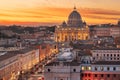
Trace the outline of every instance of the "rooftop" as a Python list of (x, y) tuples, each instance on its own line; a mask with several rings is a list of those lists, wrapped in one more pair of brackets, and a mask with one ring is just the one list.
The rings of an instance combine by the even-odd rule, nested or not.
[(69, 66), (79, 66), (81, 64), (79, 63), (75, 60), (74, 60), (70, 62), (67, 62), (55, 61), (48, 64), (45, 66), (53, 66), (58, 65), (59, 66), (62, 62), (65, 67), (66, 65)]
[(120, 48), (112, 47), (113, 48), (109, 48), (105, 47), (107, 48), (103, 47), (105, 48), (99, 47), (101, 48), (95, 48), (91, 50), (120, 50)]
[(98, 65), (120, 65), (120, 61), (98, 61), (94, 63), (91, 64)]
[(36, 49), (38, 48), (31, 47), (30, 48), (26, 48), (18, 51), (12, 51), (2, 52), (4, 51), (0, 52), (0, 61), (2, 61), (10, 58), (19, 54), (24, 54), (35, 49)]
[(0, 56), (0, 62), (4, 60), (6, 60), (14, 56), (18, 55), (18, 54), (11, 52), (9, 52), (5, 54)]

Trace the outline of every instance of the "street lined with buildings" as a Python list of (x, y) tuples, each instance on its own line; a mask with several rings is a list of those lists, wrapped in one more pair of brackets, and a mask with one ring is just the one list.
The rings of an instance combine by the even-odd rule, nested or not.
[(120, 22), (119, 20), (117, 25), (107, 24), (93, 25), (89, 25), (84, 21), (83, 21), (81, 16), (79, 12), (77, 10), (75, 6), (73, 10), (68, 17), (68, 21), (66, 23), (65, 21), (60, 25), (55, 27), (53, 32), (44, 27), (38, 28), (25, 28), (19, 27), (17, 31), (21, 30), (21, 32), (17, 33), (16, 31), (16, 33), (9, 29), (11, 27), (5, 28), (1, 28), (0, 34), (1, 33), (2, 35), (0, 41), (0, 80), (120, 80)]

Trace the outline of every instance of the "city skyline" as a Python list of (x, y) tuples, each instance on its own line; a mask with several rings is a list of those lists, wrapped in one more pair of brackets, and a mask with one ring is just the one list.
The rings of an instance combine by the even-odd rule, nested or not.
[(68, 20), (67, 18), (70, 13), (73, 9), (74, 6), (76, 6), (78, 11), (79, 11), (81, 15), (83, 20), (84, 20), (89, 24), (96, 24), (109, 23), (116, 24), (118, 19), (120, 19), (120, 9), (119, 5), (120, 1), (114, 0), (79, 0), (59, 0), (25, 0), (27, 1), (21, 0), (22, 1), (16, 0), (9, 1), (7, 0), (1, 0), (0, 7), (0, 25), (10, 25), (14, 24), (21, 25), (35, 25), (33, 26), (42, 25), (58, 25), (62, 23), (63, 21), (67, 21)]

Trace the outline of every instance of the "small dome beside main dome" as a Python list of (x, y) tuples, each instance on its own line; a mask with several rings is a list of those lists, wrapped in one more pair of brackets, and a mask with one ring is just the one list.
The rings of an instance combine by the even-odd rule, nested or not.
[(68, 18), (67, 26), (68, 25), (70, 27), (83, 27), (83, 24), (81, 16), (79, 13), (79, 11), (78, 13), (75, 7), (74, 9), (70, 14)]

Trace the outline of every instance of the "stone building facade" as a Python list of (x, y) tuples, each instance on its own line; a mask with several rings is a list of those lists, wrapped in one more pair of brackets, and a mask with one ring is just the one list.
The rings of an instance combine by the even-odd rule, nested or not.
[[(45, 72), (44, 74), (45, 80), (120, 80), (120, 61), (114, 60), (99, 60), (100, 55), (102, 54), (99, 54), (99, 56), (94, 56), (95, 53), (94, 52), (93, 50), (92, 53), (93, 55), (88, 55), (84, 53), (77, 53), (76, 56), (78, 57), (70, 57), (71, 54), (75, 54), (76, 53), (64, 52), (62, 53), (64, 54), (58, 55), (63, 57), (58, 57), (56, 61), (50, 63), (45, 66)], [(110, 56), (112, 51), (113, 53), (113, 58), (114, 56), (114, 52), (116, 55), (117, 57), (117, 52), (120, 52), (116, 50), (114, 51), (115, 50), (108, 51), (110, 50), (106, 50), (106, 53), (103, 49), (101, 52), (105, 53), (105, 55), (109, 54)], [(98, 58), (98, 60), (94, 59), (95, 58), (93, 57)], [(97, 51), (98, 53), (101, 51)], [(80, 59), (75, 59), (78, 58)], [(62, 56), (63, 55), (65, 56)]]
[(80, 14), (79, 13), (76, 9), (75, 7), (74, 9), (70, 14), (68, 18), (68, 20), (66, 24), (65, 20), (62, 25), (58, 26), (55, 30), (55, 41), (58, 42), (72, 41), (79, 40), (85, 40), (89, 38), (89, 29), (86, 24), (86, 22), (83, 22), (83, 21)]

